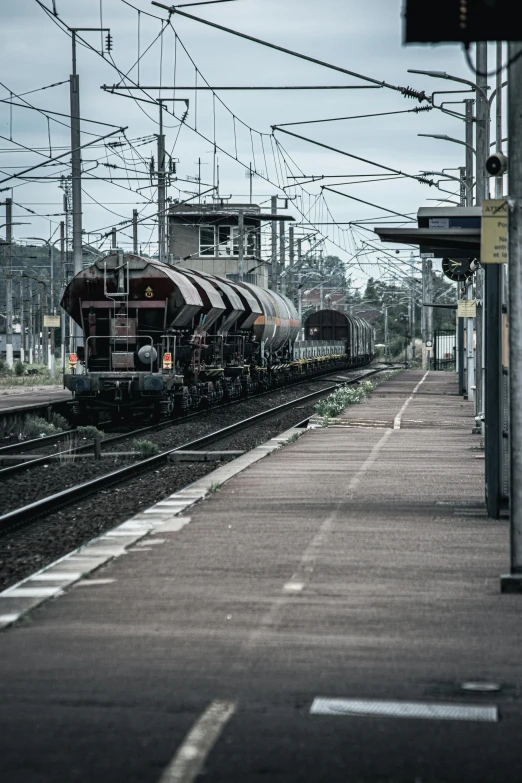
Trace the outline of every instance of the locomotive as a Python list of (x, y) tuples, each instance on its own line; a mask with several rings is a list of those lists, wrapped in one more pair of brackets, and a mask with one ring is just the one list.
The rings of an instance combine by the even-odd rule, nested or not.
[(74, 394), (73, 411), (77, 422), (97, 424), (101, 415), (117, 420), (146, 415), (154, 420), (180, 415), (191, 409), (202, 408), (323, 372), (368, 364), (374, 357), (373, 328), (363, 320), (334, 311), (315, 313), (304, 323), (306, 340), (298, 340), (301, 324), (293, 303), (281, 293), (199, 271), (182, 268), (118, 250), (96, 261), (73, 278), (65, 290), (61, 305), (78, 326), (77, 347), (69, 356), (69, 372), (64, 374), (64, 385)]

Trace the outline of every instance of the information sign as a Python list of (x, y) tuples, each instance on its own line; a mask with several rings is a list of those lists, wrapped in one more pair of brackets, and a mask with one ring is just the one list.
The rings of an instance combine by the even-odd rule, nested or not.
[(44, 327), (53, 328), (60, 327), (60, 315), (44, 315), (44, 324), (43, 322)]
[(459, 300), (457, 308), (457, 318), (476, 318), (476, 300)]
[(507, 207), (507, 203), (505, 199), (494, 199), (482, 201), (481, 242), (481, 264), (497, 264), (506, 263), (508, 259)]

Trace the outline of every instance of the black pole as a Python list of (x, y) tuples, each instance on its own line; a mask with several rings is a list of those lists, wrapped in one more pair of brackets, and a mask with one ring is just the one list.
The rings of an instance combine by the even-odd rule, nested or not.
[(499, 264), (488, 264), (485, 268), (485, 306), (486, 310), (485, 359), (485, 464), (486, 500), (488, 515), (492, 518), (498, 519), (500, 515), (501, 498), (502, 434), (501, 390), (502, 376), (501, 339), (501, 268)]
[(459, 395), (463, 396), (466, 390), (465, 388), (464, 371), (465, 362), (464, 351), (464, 318), (458, 318), (457, 336), (458, 342), (458, 373)]

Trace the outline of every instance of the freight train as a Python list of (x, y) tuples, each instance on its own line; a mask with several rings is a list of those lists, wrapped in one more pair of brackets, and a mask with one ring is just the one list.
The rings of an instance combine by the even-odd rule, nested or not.
[(118, 251), (96, 261), (73, 278), (66, 288), (61, 304), (77, 325), (76, 341), (68, 357), (69, 367), (64, 376), (64, 386), (73, 392), (73, 409), (76, 422), (96, 424), (101, 416), (118, 420), (141, 416), (155, 420), (181, 415), (191, 409), (199, 409), (330, 370), (361, 366), (374, 358), (374, 335), (372, 327), (364, 320), (331, 310), (314, 313), (304, 322), (304, 340), (298, 340), (301, 326), (295, 307), (288, 298), (275, 291), (197, 271), (168, 265), (160, 261)]

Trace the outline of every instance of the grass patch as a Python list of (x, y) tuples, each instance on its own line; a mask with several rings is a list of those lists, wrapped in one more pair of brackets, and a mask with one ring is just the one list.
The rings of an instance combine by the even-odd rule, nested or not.
[(221, 483), (217, 482), (213, 482), (208, 489), (208, 494), (213, 494), (217, 493), (220, 489), (221, 487)]
[(93, 440), (93, 441), (97, 439), (102, 440), (106, 437), (105, 433), (101, 431), (94, 426), (78, 426), (75, 431), (78, 437), (84, 439)]
[(342, 386), (323, 400), (321, 400), (315, 405), (315, 409), (319, 415), (326, 419), (337, 416), (351, 404), (358, 404), (371, 395), (375, 388), (375, 384), (370, 381), (365, 381), (356, 386), (346, 385)]
[(147, 440), (134, 440), (134, 447), (136, 450), (140, 459), (146, 459), (155, 456), (160, 453), (160, 449), (156, 444), (151, 441)]

